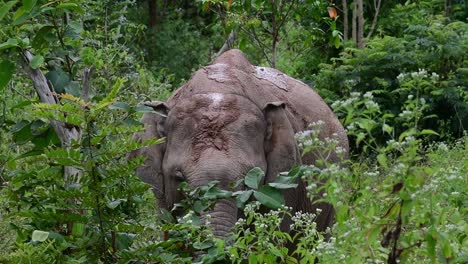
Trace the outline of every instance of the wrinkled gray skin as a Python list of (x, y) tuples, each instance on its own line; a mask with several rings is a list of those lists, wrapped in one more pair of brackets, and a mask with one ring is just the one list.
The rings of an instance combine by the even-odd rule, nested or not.
[[(141, 155), (148, 159), (137, 171), (138, 176), (151, 185), (161, 208), (171, 209), (180, 198), (177, 189), (180, 181), (186, 181), (193, 187), (204, 185), (211, 181), (218, 180), (221, 188), (229, 189), (230, 184), (245, 176), (252, 167), (259, 167), (266, 172), (265, 182), (273, 181), (279, 172), (288, 171), (295, 164), (314, 164), (314, 154), (301, 157), (294, 136), (297, 132), (306, 130), (310, 123), (320, 120), (325, 122), (320, 135), (322, 139), (337, 134), (341, 146), (348, 151), (348, 141), (344, 130), (335, 115), (315, 91), (303, 83), (288, 76), (274, 69), (252, 66), (240, 50), (230, 50), (218, 58), (214, 64), (203, 68), (194, 73), (191, 79), (168, 99), (167, 103), (159, 102), (146, 103), (159, 113), (146, 113), (141, 120), (145, 126), (145, 131), (135, 135), (134, 139), (140, 141), (152, 138), (167, 137), (165, 144), (149, 147), (133, 152), (130, 156)], [(322, 203), (314, 204), (306, 197), (305, 184), (301, 183), (297, 189), (284, 191), (286, 205), (293, 208), (293, 212), (298, 211), (316, 212), (316, 208), (321, 208), (322, 212), (317, 220), (318, 229), (323, 230), (332, 223), (334, 212), (330, 205)], [(212, 218), (211, 222), (216, 235), (225, 236), (241, 215), (233, 200), (221, 200), (210, 214)], [(332, 162), (340, 162), (334, 153), (328, 158)], [(287, 230), (289, 226), (289, 219), (283, 222), (283, 229)]]

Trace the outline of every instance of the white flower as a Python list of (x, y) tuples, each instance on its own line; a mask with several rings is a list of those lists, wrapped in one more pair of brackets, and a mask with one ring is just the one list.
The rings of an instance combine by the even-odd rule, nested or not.
[(372, 99), (373, 97), (372, 92), (369, 91), (365, 93), (364, 96), (365, 98)]
[(406, 74), (402, 73), (400, 73), (397, 77), (398, 80), (400, 81), (406, 77)]

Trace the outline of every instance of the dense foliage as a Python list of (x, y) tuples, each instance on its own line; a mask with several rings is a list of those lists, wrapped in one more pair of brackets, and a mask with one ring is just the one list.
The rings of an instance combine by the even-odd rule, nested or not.
[[(0, 262), (13, 263), (270, 263), (468, 263), (467, 216), (468, 134), (468, 68), (466, 54), (468, 43), (466, 2), (454, 0), (392, 1), (365, 3), (361, 15), (366, 17), (364, 44), (346, 36), (343, 9), (351, 16), (360, 1), (246, 1), (242, 0), (164, 1), (98, 1), (0, 0), (0, 253)], [(311, 124), (310, 130), (296, 135), (303, 153), (318, 150), (325, 155), (312, 166), (298, 166), (282, 174), (275, 182), (262, 186), (263, 171), (254, 167), (243, 180), (246, 190), (235, 193), (219, 189), (216, 182), (192, 190), (184, 183), (180, 188), (187, 198), (177, 205), (183, 216), (175, 217), (169, 211), (156, 216), (155, 200), (149, 188), (135, 176), (133, 170), (142, 162), (141, 158), (127, 160), (127, 153), (144, 145), (131, 141), (131, 134), (141, 129), (138, 119), (142, 112), (153, 111), (139, 103), (149, 100), (165, 99), (199, 67), (210, 63), (227, 36), (236, 35), (234, 46), (243, 50), (254, 63), (273, 66), (312, 85), (331, 106), (347, 130), (351, 145), (351, 158), (344, 164), (328, 164), (324, 160), (327, 152), (333, 150), (344, 156), (333, 137), (323, 142), (317, 139), (322, 123)], [(309, 194), (335, 205), (336, 219), (334, 226), (325, 232), (318, 232), (313, 220), (321, 212), (291, 214), (290, 208), (282, 206), (281, 189), (295, 188), (298, 177), (307, 182)], [(206, 223), (211, 218), (200, 216), (220, 198), (232, 197), (245, 216), (237, 222), (231, 236), (225, 239), (216, 238)], [(285, 217), (291, 217), (294, 235), (280, 231), (280, 222)], [(52, 90), (47, 103), (35, 93), (41, 83)], [(287, 251), (290, 243), (296, 244), (294, 252)], [(152, 140), (144, 144), (158, 144), (161, 140)], [(317, 179), (323, 180), (324, 185), (317, 185)], [(63, 133), (72, 136), (65, 140)]]

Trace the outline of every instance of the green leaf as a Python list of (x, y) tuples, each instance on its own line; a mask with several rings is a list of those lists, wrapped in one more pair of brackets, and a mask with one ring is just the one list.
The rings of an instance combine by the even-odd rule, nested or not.
[(68, 10), (73, 12), (73, 11), (78, 13), (80, 14), (84, 14), (84, 10), (77, 4), (75, 3), (62, 3), (58, 5), (57, 8), (58, 9)]
[(113, 200), (107, 203), (106, 206), (111, 209), (115, 209), (118, 206), (123, 202), (128, 201), (125, 199), (115, 199), (117, 200)]
[(0, 3), (0, 21), (2, 20), (9, 11), (16, 3), (18, 1), (11, 1), (4, 3)]
[(236, 203), (237, 207), (243, 209), (245, 205), (245, 204), (251, 196), (253, 192), (253, 190), (245, 190), (247, 191), (242, 191), (234, 192), (233, 194), (236, 198)]
[(126, 112), (128, 112), (130, 108), (130, 107), (127, 103), (123, 102), (116, 102), (109, 106), (109, 109), (115, 109), (122, 110)]
[(435, 237), (436, 239), (437, 232), (433, 226), (431, 226), (425, 236), (426, 243), (427, 247), (428, 254), (431, 258), (433, 260), (435, 259), (436, 253), (436, 242), (437, 244)]
[(50, 40), (51, 42), (54, 38), (55, 40), (55, 36), (52, 32), (54, 26), (50, 26), (46, 25), (48, 26), (43, 26), (36, 34), (31, 43), (32, 47), (37, 50), (39, 50), (48, 47)]
[(0, 64), (0, 92), (2, 91), (4, 87), (8, 84), (12, 77), (15, 69), (15, 64), (9, 61), (1, 61)]
[(81, 88), (78, 82), (74, 81), (70, 81), (64, 88), (65, 92), (72, 95), (76, 97), (79, 97), (81, 93)]
[(204, 198), (212, 200), (214, 199), (227, 198), (231, 196), (232, 195), (231, 192), (224, 190), (223, 190), (216, 186), (211, 186), (213, 187), (209, 188), (203, 196)]
[(259, 263), (257, 261), (257, 255), (252, 253), (252, 254), (249, 255), (248, 259), (248, 263), (251, 264), (255, 264)]
[(150, 107), (142, 105), (137, 105), (139, 106), (135, 106), (133, 109), (135, 110), (133, 111), (145, 113), (146, 112), (153, 112), (154, 110)]
[(49, 126), (49, 124), (44, 122), (41, 120), (36, 120), (31, 123), (31, 131), (32, 135), (36, 136), (41, 134), (48, 130)]
[(60, 69), (56, 69), (49, 72), (45, 75), (48, 80), (52, 83), (53, 88), (56, 93), (64, 93), (65, 91), (65, 87), (69, 84), (70, 80), (70, 79), (67, 73)]
[(44, 57), (40, 55), (36, 55), (31, 61), (30, 64), (31, 68), (36, 69), (40, 67), (44, 62)]
[(23, 6), (22, 5), (13, 15), (13, 25), (19, 25), (23, 23), (31, 17), (31, 15), (30, 11), (26, 10), (27, 9)]
[(423, 129), (420, 133), (420, 135), (434, 135), (439, 136), (441, 135), (436, 132), (432, 130), (428, 129)]
[(23, 0), (23, 6), (26, 12), (30, 12), (33, 9), (37, 2), (37, 0)]
[(268, 186), (278, 189), (288, 189), (295, 188), (299, 185), (295, 183), (287, 183), (271, 182), (273, 183), (268, 183)]
[(2, 50), (14, 47), (18, 47), (19, 42), (18, 41), (18, 40), (11, 38), (9, 39), (5, 42), (1, 44), (0, 45), (0, 50)]
[(268, 186), (262, 186), (259, 191), (255, 191), (254, 194), (255, 198), (262, 204), (270, 208), (275, 209), (280, 208), (284, 203), (284, 199), (282, 193), (278, 190), (272, 187)]
[(163, 208), (160, 208), (160, 213), (159, 217), (162, 222), (169, 223), (174, 223), (175, 221), (175, 219), (171, 213), (167, 210)]
[(375, 126), (377, 125), (376, 121), (370, 119), (362, 118), (357, 122), (357, 125), (363, 129), (364, 129), (368, 132), (372, 131)]
[(73, 223), (72, 228), (72, 234), (73, 236), (77, 236), (79, 237), (83, 235), (84, 233), (85, 225), (82, 223)]
[(255, 167), (249, 171), (246, 176), (244, 182), (248, 187), (254, 189), (258, 189), (260, 183), (265, 174), (264, 173), (260, 168), (256, 167)]
[(136, 235), (131, 233), (118, 232), (116, 235), (117, 248), (120, 250), (125, 250), (129, 248), (132, 244), (135, 239)]
[(387, 133), (387, 134), (391, 135), (391, 134), (393, 130), (394, 129), (390, 126), (386, 124), (383, 124), (382, 129), (382, 131)]
[(33, 242), (43, 242), (48, 239), (49, 233), (49, 232), (42, 231), (38, 230), (34, 230), (32, 234), (32, 238), (31, 238)]
[(380, 153), (377, 157), (377, 160), (381, 166), (383, 166), (385, 168), (389, 167), (388, 166), (387, 162), (387, 158), (385, 154), (383, 152), (381, 155)]
[(209, 248), (213, 246), (214, 245), (212, 241), (206, 240), (202, 242), (195, 242), (193, 245), (194, 248), (200, 250), (208, 249)]

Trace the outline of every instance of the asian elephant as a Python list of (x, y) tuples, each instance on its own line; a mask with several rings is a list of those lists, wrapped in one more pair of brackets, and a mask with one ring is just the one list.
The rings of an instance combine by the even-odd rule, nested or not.
[[(265, 173), (265, 182), (271, 182), (281, 172), (290, 170), (296, 164), (314, 164), (314, 154), (301, 157), (295, 137), (295, 133), (306, 130), (310, 123), (320, 120), (324, 122), (320, 135), (322, 139), (336, 134), (343, 149), (348, 150), (348, 140), (344, 129), (332, 111), (316, 92), (305, 84), (275, 69), (254, 66), (249, 62), (241, 51), (233, 49), (222, 54), (212, 65), (202, 68), (195, 72), (187, 83), (174, 92), (167, 102), (151, 102), (146, 104), (154, 109), (155, 113), (145, 113), (141, 120), (146, 129), (134, 136), (134, 140), (143, 141), (150, 138), (166, 137), (165, 143), (144, 148), (130, 154), (131, 156), (142, 155), (147, 159), (137, 170), (137, 175), (152, 186), (160, 208), (170, 209), (180, 199), (177, 189), (180, 181), (186, 181), (193, 187), (204, 185), (211, 181), (218, 180), (221, 188), (227, 189), (254, 167), (260, 167)], [(317, 228), (322, 230), (331, 225), (334, 215), (333, 206), (322, 203), (312, 203), (306, 194), (305, 183), (300, 183), (297, 189), (289, 190), (284, 193), (286, 205), (297, 211), (315, 212), (316, 208), (321, 208), (322, 212), (317, 219)], [(215, 236), (224, 236), (230, 231), (240, 215), (234, 201), (227, 199), (219, 201), (210, 213)], [(328, 158), (333, 162), (339, 162), (335, 153)], [(284, 229), (290, 226), (285, 224)]]

